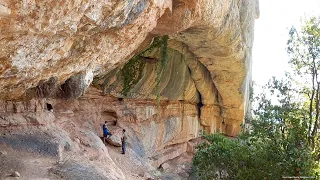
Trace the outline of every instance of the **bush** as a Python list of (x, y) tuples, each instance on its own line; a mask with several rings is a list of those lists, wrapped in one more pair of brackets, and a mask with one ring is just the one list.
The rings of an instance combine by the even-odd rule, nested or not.
[(278, 97), (277, 102), (272, 102), (265, 93), (260, 94), (256, 99), (257, 104), (255, 107), (253, 117), (249, 122), (251, 122), (251, 127), (250, 131), (241, 133), (237, 138), (231, 139), (218, 134), (203, 135), (204, 142), (197, 147), (197, 152), (193, 160), (194, 170), (200, 179), (258, 179), (280, 179), (284, 176), (313, 176), (319, 165), (318, 159), (314, 156), (313, 145), (308, 142), (309, 136), (307, 116), (308, 113), (301, 102), (295, 100), (295, 95), (296, 91), (291, 86), (290, 81), (273, 79), (268, 85), (266, 89), (270, 90), (269, 95)]
[(199, 179), (235, 179), (239, 180), (246, 179), (251, 180), (258, 179), (256, 180), (267, 179), (281, 179), (282, 176), (296, 176), (296, 168), (300, 168), (300, 175), (312, 175), (314, 164), (312, 161), (312, 155), (309, 150), (303, 151), (299, 151), (295, 150), (291, 151), (287, 151), (280, 146), (276, 146), (271, 140), (264, 141), (260, 140), (251, 141), (249, 136), (245, 135), (244, 139), (239, 138), (235, 139), (231, 139), (220, 134), (211, 134), (209, 135), (204, 135), (203, 137), (205, 141), (197, 147), (197, 152), (193, 159), (193, 169)]

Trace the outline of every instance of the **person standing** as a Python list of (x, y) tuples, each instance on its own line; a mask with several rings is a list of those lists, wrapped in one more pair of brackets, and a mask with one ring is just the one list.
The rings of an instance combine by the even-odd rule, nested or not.
[(126, 143), (127, 139), (126, 130), (124, 129), (123, 128), (121, 140), (122, 144), (122, 150), (121, 154), (125, 154), (126, 148)]

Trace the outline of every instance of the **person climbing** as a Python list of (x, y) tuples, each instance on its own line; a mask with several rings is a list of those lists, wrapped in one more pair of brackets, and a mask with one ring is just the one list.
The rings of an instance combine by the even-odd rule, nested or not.
[(127, 140), (126, 131), (127, 130), (123, 129), (122, 133), (123, 131), (121, 139), (122, 145), (122, 150), (121, 154), (125, 154), (126, 148), (126, 142)]
[[(112, 133), (108, 130), (107, 126), (107, 122), (106, 120), (103, 126), (103, 136), (107, 138), (110, 138), (111, 135), (112, 137)], [(109, 137), (108, 136), (109, 134)]]

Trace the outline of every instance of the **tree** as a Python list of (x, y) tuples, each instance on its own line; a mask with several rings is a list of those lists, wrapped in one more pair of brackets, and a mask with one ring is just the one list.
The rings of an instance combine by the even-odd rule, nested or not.
[[(299, 175), (309, 176), (313, 175), (316, 168), (316, 162), (311, 149), (308, 145), (308, 130), (306, 120), (308, 116), (307, 111), (303, 108), (304, 104), (300, 103), (300, 99), (292, 85), (290, 80), (276, 80), (275, 78), (270, 81), (266, 87), (267, 92), (264, 92), (255, 98), (257, 105), (254, 110), (251, 131), (240, 134), (238, 138), (234, 139), (230, 139), (221, 135), (203, 135), (205, 141), (197, 147), (198, 151), (193, 160), (194, 168), (200, 179), (279, 179), (283, 176), (301, 176)], [(276, 99), (268, 97), (277, 97)]]
[(292, 27), (289, 33), (289, 37), (287, 51), (290, 57), (290, 63), (293, 68), (294, 73), (304, 79), (305, 82), (302, 82), (301, 93), (305, 94), (308, 99), (305, 104), (309, 107), (308, 128), (309, 142), (315, 149), (315, 139), (317, 135), (319, 127), (319, 123), (320, 113), (319, 109), (320, 107), (320, 79), (319, 75), (320, 71), (320, 21), (317, 17), (313, 17), (306, 21), (305, 21), (300, 31), (296, 29), (297, 28)]

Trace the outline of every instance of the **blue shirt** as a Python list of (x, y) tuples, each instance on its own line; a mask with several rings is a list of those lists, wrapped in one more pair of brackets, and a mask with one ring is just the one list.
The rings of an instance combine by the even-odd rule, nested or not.
[(103, 126), (103, 132), (104, 134), (108, 134), (109, 132), (105, 124)]

